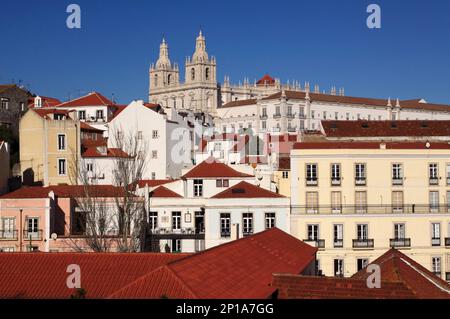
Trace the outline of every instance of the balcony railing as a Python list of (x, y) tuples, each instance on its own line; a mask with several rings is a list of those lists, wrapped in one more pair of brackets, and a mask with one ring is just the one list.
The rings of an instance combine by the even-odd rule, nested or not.
[(286, 117), (291, 119), (295, 117), (296, 113), (290, 113), (286, 114)]
[(392, 238), (394, 239), (390, 239), (390, 247), (397, 248), (402, 248), (411, 247), (411, 239), (409, 238)]
[(341, 179), (339, 178), (332, 178), (331, 181), (331, 185), (334, 186), (340, 186), (341, 184)]
[(312, 179), (306, 179), (306, 185), (309, 186), (317, 186), (318, 184), (318, 180), (314, 178)]
[(337, 248), (342, 248), (343, 246), (343, 240), (341, 239), (334, 239), (333, 244), (334, 247)]
[(439, 179), (437, 178), (429, 178), (429, 185), (430, 185), (434, 186), (439, 184)]
[(374, 239), (353, 239), (353, 248), (373, 248), (374, 246)]
[(267, 120), (268, 118), (267, 114), (262, 114), (264, 115), (260, 115), (260, 119), (263, 120)]
[(204, 229), (196, 228), (156, 228), (150, 230), (150, 234), (161, 239), (204, 239), (205, 235)]
[(281, 118), (281, 114), (273, 114), (273, 118), (276, 119), (277, 119)]
[(393, 178), (392, 181), (392, 185), (395, 186), (399, 186), (403, 185), (403, 178)]
[(0, 230), (0, 240), (13, 241), (17, 240), (18, 238), (18, 231), (16, 230)]
[(23, 232), (23, 240), (42, 240), (43, 230), (37, 230), (33, 231), (25, 230)]
[(334, 214), (338, 213), (345, 214), (400, 214), (405, 214), (450, 214), (450, 209), (448, 205), (442, 205), (434, 206), (431, 210), (430, 205), (424, 204), (421, 205), (417, 204), (389, 205), (318, 205), (310, 204), (312, 205), (298, 206), (293, 205), (293, 209), (292, 214), (308, 214), (312, 213), (317, 214)]
[(358, 186), (365, 186), (366, 184), (366, 178), (364, 177), (357, 177), (359, 178), (355, 178), (355, 185)]
[(314, 247), (321, 248), (325, 248), (325, 240), (323, 239), (305, 239), (304, 242), (308, 243), (314, 246)]
[(434, 237), (436, 238), (432, 238), (431, 241), (431, 245), (434, 246), (440, 246), (441, 244), (441, 238), (439, 237), (440, 238)]
[(303, 113), (299, 113), (299, 117), (298, 115), (299, 119), (306, 119), (306, 115)]
[(288, 132), (296, 132), (297, 128), (295, 127), (288, 127), (287, 131), (288, 129)]
[(243, 230), (243, 235), (244, 237), (247, 236), (253, 235), (253, 230), (251, 229), (247, 230)]
[(446, 237), (445, 240), (445, 245), (446, 247), (450, 247), (450, 237)]
[(227, 238), (231, 237), (231, 231), (229, 230), (227, 231), (221, 231), (221, 238)]

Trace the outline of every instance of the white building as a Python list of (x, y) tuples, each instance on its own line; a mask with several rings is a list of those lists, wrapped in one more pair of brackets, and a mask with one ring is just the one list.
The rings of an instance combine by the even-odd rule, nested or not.
[(10, 152), (9, 145), (7, 142), (3, 141), (0, 140), (0, 195), (6, 193), (8, 190), (8, 180), (10, 176)]
[(275, 226), (289, 233), (289, 199), (254, 185), (256, 177), (239, 172), (222, 163), (205, 161), (193, 168), (179, 180), (168, 182), (154, 183), (152, 188), (146, 187), (137, 191), (149, 193), (149, 226), (152, 232), (152, 246), (154, 250), (192, 252), (209, 248), (237, 238), (261, 231)]
[(182, 117), (173, 113), (171, 120), (169, 115), (164, 113), (162, 109), (158, 110), (156, 106), (143, 103), (143, 101), (133, 101), (112, 119), (108, 126), (109, 132), (108, 147), (115, 148), (119, 143), (115, 140), (118, 134), (125, 138), (130, 135), (136, 136), (141, 139), (146, 153), (146, 166), (144, 171), (143, 178), (148, 179), (159, 179), (176, 178), (180, 176), (183, 168), (187, 168), (192, 167), (193, 131), (193, 124), (188, 121), (187, 117)]
[(385, 120), (450, 120), (450, 106), (428, 103), (423, 100), (399, 100), (363, 98), (344, 96), (342, 89), (337, 96), (335, 90), (332, 94), (310, 93), (308, 84), (304, 91), (295, 91), (283, 90), (270, 96), (253, 99), (234, 101), (225, 104), (218, 108), (215, 124), (217, 130), (223, 132), (241, 132), (250, 127), (258, 134), (268, 132), (274, 134), (294, 133), (306, 130), (320, 130), (320, 120), (366, 120), (370, 121)]

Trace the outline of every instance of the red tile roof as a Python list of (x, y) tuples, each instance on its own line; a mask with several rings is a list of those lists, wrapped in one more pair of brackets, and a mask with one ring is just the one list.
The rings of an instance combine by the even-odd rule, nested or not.
[(68, 265), (75, 264), (80, 266), (82, 288), (86, 290), (86, 298), (105, 298), (140, 277), (157, 269), (163, 265), (186, 256), (186, 254), (139, 253), (34, 253), (0, 253), (0, 298), (23, 298), (32, 299), (37, 298), (68, 299), (76, 290), (67, 288), (66, 281), (70, 274), (67, 270)]
[(361, 280), (346, 278), (324, 277), (303, 276), (280, 274), (274, 274), (272, 286), (278, 290), (277, 298), (280, 299), (410, 299), (416, 297), (405, 285), (400, 282), (381, 281), (381, 288), (368, 288), (367, 284), (365, 280)]
[(219, 107), (221, 108), (236, 107), (240, 106), (255, 105), (257, 101), (256, 99), (249, 99), (245, 100), (238, 100), (229, 102)]
[(40, 116), (44, 118), (50, 119), (54, 119), (52, 118), (50, 118), (49, 115), (54, 114), (61, 114), (67, 116), (69, 115), (69, 111), (68, 110), (64, 110), (52, 108), (33, 108), (32, 110)]
[[(371, 263), (380, 266), (382, 281), (401, 282), (412, 291), (417, 298), (424, 298), (428, 299), (433, 298), (446, 298), (450, 299), (450, 285), (446, 282), (432, 273), (424, 267), (406, 255), (395, 249), (391, 249)], [(370, 274), (366, 272), (366, 269), (363, 269), (351, 277), (354, 279), (360, 279), (365, 280)]]
[(265, 75), (255, 83), (258, 85), (274, 85), (275, 83), (275, 81), (270, 75), (266, 74)]
[(254, 177), (251, 175), (239, 172), (230, 167), (225, 164), (218, 162), (213, 158), (211, 157), (206, 160), (192, 168), (192, 169), (181, 177), (185, 179), (188, 178), (206, 178), (227, 177), (231, 178), (248, 177)]
[(154, 198), (181, 198), (182, 196), (175, 192), (163, 186), (159, 186), (154, 191), (153, 189), (151, 197)]
[(290, 157), (280, 157), (279, 159), (278, 168), (281, 170), (290, 170)]
[(228, 198), (285, 198), (285, 196), (270, 191), (265, 189), (243, 181), (219, 193), (212, 197), (213, 198), (221, 199)]
[(161, 180), (153, 179), (155, 180), (149, 179), (145, 180), (141, 180), (137, 182), (137, 186), (138, 184), (139, 188), (143, 188), (147, 185), (150, 187), (154, 187), (162, 185), (176, 181), (176, 180), (169, 179)]
[(101, 133), (104, 131), (102, 130), (89, 125), (84, 122), (80, 121), (80, 129), (84, 131), (96, 132)]
[(302, 274), (315, 259), (317, 249), (278, 229), (274, 228), (260, 233), (221, 245), (170, 263), (142, 277), (111, 295), (111, 298), (159, 298), (163, 296), (170, 298), (243, 299), (241, 298), (256, 299), (268, 298), (276, 290), (270, 286), (273, 273)]
[[(89, 158), (103, 158), (101, 157), (108, 158), (127, 158), (131, 156), (119, 148), (106, 148), (106, 153), (101, 153), (103, 152), (99, 151), (98, 147), (93, 146), (91, 147), (86, 147), (83, 153), (82, 152), (82, 157)], [(101, 146), (99, 147), (103, 147), (105, 146)]]
[(89, 185), (85, 186), (81, 185), (56, 185), (52, 186), (31, 186), (29, 187), (25, 186), (12, 192), (0, 196), (0, 199), (15, 199), (38, 198), (48, 198), (49, 192), (53, 191), (56, 196), (66, 198), (82, 197), (86, 193), (93, 197), (119, 197), (123, 195), (123, 188), (110, 185)]
[[(59, 104), (61, 104), (61, 102), (59, 99), (50, 97), (42, 96), (40, 96), (40, 97), (42, 101), (42, 106), (40, 107), (54, 107)], [(28, 106), (29, 108), (33, 108), (35, 107), (34, 100), (35, 102), (34, 97), (30, 97), (28, 101)]]
[(401, 136), (406, 137), (417, 137), (450, 136), (450, 121), (440, 120), (425, 121), (421, 120), (380, 121), (333, 121), (328, 120), (322, 121), (322, 125), (324, 132), (327, 137), (397, 137)]
[[(326, 141), (322, 142), (303, 142), (294, 144), (294, 149), (380, 149), (383, 143), (387, 149), (450, 149), (450, 144), (445, 142), (380, 142), (369, 142), (339, 141)], [(429, 144), (429, 147), (426, 145)]]
[(114, 105), (114, 103), (110, 100), (101, 94), (97, 92), (93, 92), (85, 96), (80, 97), (70, 101), (64, 102), (56, 106), (59, 107), (69, 107), (90, 106), (105, 106)]

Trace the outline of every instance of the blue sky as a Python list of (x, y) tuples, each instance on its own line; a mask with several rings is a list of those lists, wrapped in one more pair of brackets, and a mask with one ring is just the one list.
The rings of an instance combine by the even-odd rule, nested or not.
[[(148, 87), (148, 67), (157, 57), (162, 33), (168, 42), (171, 60), (183, 67), (185, 56), (192, 54), (200, 25), (206, 38), (208, 54), (216, 56), (218, 67), (218, 81), (223, 82), (224, 75), (229, 75), (233, 83), (247, 77), (252, 80), (261, 77), (266, 72), (285, 81), (294, 79), (319, 84), (321, 89), (330, 90), (331, 86), (344, 87), (346, 95), (404, 99), (422, 97), (431, 102), (450, 104), (450, 1), (379, 0), (253, 1), (212, 1), (153, 1), (135, 0), (125, 1), (73, 0), (11, 1), (1, 0), (2, 16), (0, 20), (1, 57), (0, 62), (0, 83), (22, 80), (34, 92), (63, 99), (96, 90), (111, 98), (112, 93), (120, 103), (127, 103), (133, 99), (146, 99)], [(379, 4), (382, 11), (382, 28), (377, 30), (366, 28), (366, 8), (371, 3)], [(81, 5), (82, 21), (80, 30), (66, 28), (66, 8), (71, 2)]]

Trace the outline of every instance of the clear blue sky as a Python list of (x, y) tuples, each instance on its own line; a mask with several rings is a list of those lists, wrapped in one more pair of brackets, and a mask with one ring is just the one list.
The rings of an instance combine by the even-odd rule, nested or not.
[[(109, 96), (114, 93), (118, 102), (127, 103), (133, 99), (146, 99), (148, 87), (148, 70), (150, 62), (156, 60), (163, 33), (169, 44), (171, 60), (178, 62), (183, 68), (185, 56), (193, 53), (196, 38), (200, 25), (206, 38), (208, 54), (216, 56), (218, 65), (218, 80), (222, 83), (224, 75), (229, 75), (234, 83), (246, 77), (259, 78), (266, 72), (285, 81), (295, 79), (319, 84), (321, 89), (329, 91), (331, 86), (345, 87), (347, 95), (402, 99), (422, 97), (429, 101), (450, 104), (450, 0), (415, 1), (411, 0), (377, 0), (253, 1), (247, 0), (207, 1), (152, 1), (136, 0), (124, 1), (72, 0), (13, 1), (1, 0), (2, 14), (0, 20), (0, 83), (22, 80), (33, 92), (62, 99), (95, 90)], [(80, 4), (82, 12), (82, 27), (79, 31), (66, 28), (66, 6), (71, 3)], [(366, 27), (366, 8), (369, 3), (378, 3), (382, 10), (382, 29), (371, 30)]]

